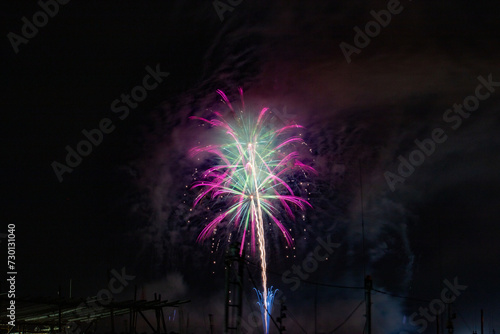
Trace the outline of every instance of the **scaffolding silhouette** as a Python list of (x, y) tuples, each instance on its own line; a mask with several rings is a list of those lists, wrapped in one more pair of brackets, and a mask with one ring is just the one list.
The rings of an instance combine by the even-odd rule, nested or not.
[(226, 290), (225, 299), (225, 334), (241, 334), (242, 303), (243, 291), (244, 256), (244, 253), (241, 257), (239, 254), (240, 243), (234, 243), (229, 246), (225, 259), (225, 292)]

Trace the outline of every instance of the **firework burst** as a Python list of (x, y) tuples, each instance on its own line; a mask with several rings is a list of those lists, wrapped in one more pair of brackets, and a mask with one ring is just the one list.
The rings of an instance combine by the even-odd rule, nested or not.
[[(256, 115), (244, 113), (243, 93), (240, 87), (241, 110), (236, 112), (225, 94), (221, 90), (217, 91), (231, 111), (231, 120), (226, 120), (221, 113), (215, 112), (215, 118), (211, 119), (192, 117), (221, 130), (226, 140), (221, 144), (196, 147), (190, 150), (191, 155), (205, 153), (216, 157), (216, 163), (203, 172), (201, 180), (195, 182), (192, 187), (201, 189), (194, 202), (194, 207), (205, 198), (225, 203), (224, 209), (211, 221), (207, 224), (198, 237), (199, 243), (216, 232), (218, 228), (225, 227), (237, 232), (241, 237), (240, 257), (246, 244), (249, 244), (253, 255), (258, 245), (261, 262), (263, 292), (259, 298), (261, 307), (265, 310), (269, 307), (266, 270), (266, 252), (264, 222), (274, 223), (282, 234), (289, 246), (293, 246), (293, 238), (280, 219), (284, 211), (290, 219), (294, 218), (293, 210), (297, 208), (305, 210), (310, 204), (295, 193), (284, 177), (299, 169), (303, 172), (315, 172), (313, 168), (299, 161), (299, 152), (294, 148), (305, 143), (300, 135), (289, 135), (303, 126), (295, 124), (275, 128), (268, 120), (270, 112), (269, 108), (264, 108)], [(268, 317), (263, 317), (267, 334)]]

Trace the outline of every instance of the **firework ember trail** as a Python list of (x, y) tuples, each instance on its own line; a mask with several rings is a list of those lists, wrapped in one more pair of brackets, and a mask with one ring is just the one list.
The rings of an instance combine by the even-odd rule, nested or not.
[[(220, 129), (225, 138), (223, 144), (202, 146), (191, 149), (191, 155), (205, 154), (216, 157), (217, 163), (204, 171), (201, 180), (195, 182), (191, 188), (202, 188), (194, 202), (195, 206), (203, 200), (213, 201), (215, 205), (223, 204), (224, 209), (212, 220), (207, 224), (198, 237), (199, 243), (214, 234), (218, 228), (226, 228), (241, 235), (240, 257), (247, 244), (251, 249), (251, 253), (255, 254), (257, 243), (261, 267), (262, 293), (257, 293), (262, 314), (264, 330), (268, 334), (269, 322), (274, 292), (267, 288), (267, 283), (265, 223), (272, 225), (283, 235), (289, 246), (293, 245), (293, 239), (288, 228), (284, 224), (288, 217), (294, 220), (293, 208), (304, 210), (311, 204), (299, 196), (285, 180), (284, 176), (299, 171), (303, 173), (315, 171), (312, 167), (298, 160), (299, 154), (295, 148), (304, 143), (301, 134), (292, 136), (287, 134), (301, 130), (302, 126), (295, 124), (289, 124), (277, 128), (268, 121), (270, 112), (269, 108), (263, 108), (257, 116), (244, 112), (243, 90), (239, 88), (242, 109), (236, 113), (225, 93), (217, 91), (231, 111), (232, 117), (227, 121), (220, 112), (214, 112), (216, 118), (210, 119), (194, 116), (190, 118), (202, 121), (212, 127)], [(284, 211), (286, 215), (280, 215)]]

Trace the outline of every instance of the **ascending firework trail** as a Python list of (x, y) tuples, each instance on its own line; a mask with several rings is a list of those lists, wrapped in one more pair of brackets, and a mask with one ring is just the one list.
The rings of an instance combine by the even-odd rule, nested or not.
[(288, 183), (282, 178), (298, 168), (303, 172), (316, 172), (313, 168), (299, 161), (299, 155), (294, 146), (304, 143), (301, 136), (291, 136), (286, 134), (303, 127), (295, 124), (276, 129), (268, 122), (269, 108), (263, 108), (257, 116), (245, 113), (242, 88), (240, 92), (242, 109), (236, 113), (226, 95), (221, 91), (217, 91), (231, 111), (233, 118), (227, 122), (221, 113), (215, 111), (216, 118), (212, 119), (193, 117), (221, 130), (225, 140), (223, 144), (201, 146), (191, 149), (192, 156), (204, 152), (217, 157), (217, 163), (203, 172), (202, 179), (194, 183), (192, 188), (202, 188), (194, 202), (195, 207), (203, 198), (210, 196), (210, 200), (224, 203), (224, 210), (205, 227), (198, 237), (198, 241), (203, 241), (217, 231), (217, 227), (226, 227), (238, 231), (241, 236), (240, 257), (245, 246), (245, 242), (249, 243), (253, 255), (258, 242), (262, 280), (262, 293), (257, 291), (263, 321), (264, 331), (268, 334), (269, 320), (275, 291), (267, 288), (266, 261), (266, 251), (264, 222), (274, 222), (291, 247), (294, 240), (279, 218), (283, 209), (293, 219), (292, 207), (298, 207), (303, 210), (310, 205), (306, 200), (296, 195)]

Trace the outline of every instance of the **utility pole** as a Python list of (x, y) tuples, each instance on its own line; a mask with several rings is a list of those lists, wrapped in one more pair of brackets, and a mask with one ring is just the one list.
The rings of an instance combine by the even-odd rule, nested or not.
[(286, 313), (284, 312), (288, 309), (287, 308), (283, 301), (281, 301), (280, 310), (280, 315), (277, 319), (277, 321), (279, 324), (279, 333), (281, 334), (285, 332), (286, 330), (286, 328), (283, 323), (283, 319), (286, 318)]
[(481, 334), (484, 334), (484, 316), (483, 309), (481, 309)]
[(58, 327), (59, 332), (62, 333), (62, 313), (61, 306), (62, 302), (61, 285), (59, 285), (58, 290)]
[(367, 275), (365, 279), (365, 294), (366, 314), (366, 327), (367, 331), (366, 332), (367, 334), (371, 334), (371, 291), (373, 287), (372, 279), (370, 275)]
[(209, 316), (210, 332), (210, 334), (215, 334), (214, 331), (213, 315), (214, 314), (210, 314), (207, 316)]
[(451, 304), (448, 304), (448, 317), (447, 326), (448, 332), (449, 334), (453, 334), (454, 330), (453, 323), (452, 324), (451, 309)]
[(447, 304), (448, 310), (448, 319), (447, 326), (448, 332), (449, 334), (453, 334), (454, 332), (453, 320), (456, 319), (456, 314), (452, 312), (452, 304), (450, 303), (451, 304)]
[(318, 287), (316, 284), (315, 288), (315, 292), (314, 307), (314, 333), (317, 334), (317, 295)]

